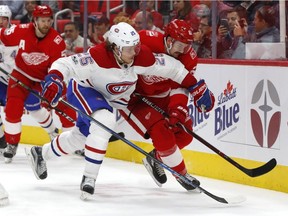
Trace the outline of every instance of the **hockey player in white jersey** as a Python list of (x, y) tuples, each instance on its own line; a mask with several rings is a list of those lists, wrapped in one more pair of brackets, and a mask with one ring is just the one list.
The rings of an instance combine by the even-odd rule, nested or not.
[[(63, 82), (68, 81), (73, 78), (70, 82), (67, 93), (68, 101), (76, 107), (114, 131), (116, 124), (116, 118), (113, 112), (113, 108), (122, 109), (126, 107), (131, 95), (135, 89), (135, 85), (139, 74), (150, 75), (157, 75), (171, 79), (189, 89), (198, 82), (184, 67), (180, 62), (169, 56), (164, 54), (158, 54), (156, 60), (150, 49), (140, 43), (138, 34), (133, 27), (126, 23), (118, 23), (117, 25), (113, 25), (107, 33), (107, 37), (105, 42), (89, 49), (88, 53), (74, 55), (58, 59), (53, 63), (49, 72), (45, 79), (45, 85), (41, 95), (48, 100), (51, 106), (56, 106), (61, 95)], [(45, 179), (47, 175), (46, 161), (50, 159), (73, 153), (75, 150), (85, 148), (85, 167), (80, 187), (81, 193), (81, 198), (85, 199), (89, 196), (94, 193), (95, 182), (106, 151), (110, 134), (99, 126), (91, 122), (84, 116), (79, 115), (76, 126), (72, 131), (65, 132), (56, 137), (51, 143), (46, 144), (42, 147), (33, 147), (26, 152), (32, 163), (32, 167), (35, 174), (38, 179)]]
[[(51, 140), (58, 135), (58, 130), (54, 124), (53, 119), (51, 113), (45, 108), (40, 106), (40, 100), (35, 96), (31, 93), (25, 102), (25, 108), (29, 113), (40, 125), (44, 130), (48, 133)], [(0, 68), (7, 72), (11, 73), (15, 65), (15, 58), (18, 50), (18, 46), (5, 46), (0, 42)], [(10, 22), (12, 13), (7, 5), (0, 5), (0, 28), (8, 28), (11, 26)], [(6, 104), (6, 100), (8, 81), (9, 77), (0, 70), (0, 105), (4, 107)], [(2, 120), (0, 114), (0, 155), (7, 146), (5, 139), (4, 132), (2, 126)], [(11, 158), (5, 158), (5, 162), (7, 163), (11, 162)]]

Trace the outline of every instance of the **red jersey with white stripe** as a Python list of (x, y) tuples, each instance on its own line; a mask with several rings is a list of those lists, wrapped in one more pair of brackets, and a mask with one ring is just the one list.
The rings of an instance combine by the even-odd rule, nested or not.
[(4, 29), (4, 28), (0, 30), (0, 36), (2, 43), (6, 46), (19, 46), (18, 52), (15, 59), (15, 69), (30, 79), (39, 82), (44, 79), (48, 72), (48, 70), (53, 62), (64, 55), (65, 48), (65, 44), (62, 38), (57, 31), (51, 28), (47, 34), (44, 38), (37, 38), (35, 32), (35, 28), (32, 22), (28, 24), (21, 24), (12, 26), (10, 29)]
[[(179, 87), (179, 85), (169, 79), (157, 76), (140, 76), (137, 83), (136, 92), (146, 96), (155, 97), (164, 97), (169, 95), (171, 89)], [(144, 44), (150, 48), (153, 53), (166, 53), (164, 41), (164, 34), (156, 31), (146, 30), (142, 30), (138, 32), (140, 36), (140, 40), (142, 44)], [(197, 65), (197, 55), (192, 46), (189, 51), (185, 54), (180, 55), (178, 59), (192, 75), (193, 75)]]

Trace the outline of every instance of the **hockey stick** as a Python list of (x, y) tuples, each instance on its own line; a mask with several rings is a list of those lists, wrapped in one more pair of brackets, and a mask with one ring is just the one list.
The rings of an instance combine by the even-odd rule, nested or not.
[[(228, 156), (215, 147), (207, 141), (201, 137), (191, 130), (186, 127), (183, 124), (179, 123), (176, 125), (182, 128), (186, 131), (186, 132), (194, 137), (199, 141), (210, 149), (212, 150), (227, 161), (250, 177), (255, 177), (260, 176), (269, 172), (277, 165), (277, 162), (275, 158), (272, 159), (263, 165), (259, 167), (250, 169), (245, 167), (244, 167)], [(155, 104), (144, 97), (138, 94), (136, 95), (141, 98), (142, 101), (154, 109), (162, 114), (163, 116), (168, 118), (169, 116), (165, 111)]]
[(119, 139), (147, 157), (148, 157), (155, 162), (171, 173), (179, 178), (183, 181), (192, 186), (196, 188), (201, 192), (205, 194), (215, 200), (222, 203), (229, 204), (236, 204), (246, 201), (245, 197), (240, 196), (229, 198), (225, 198), (217, 196), (213, 194), (201, 187), (196, 185), (190, 180), (184, 176), (170, 168), (170, 167), (150, 155), (145, 151), (144, 150), (125, 138), (120, 136), (120, 135), (103, 124), (74, 106), (69, 103), (61, 98), (60, 102), (71, 108), (80, 114), (99, 126), (103, 129)]
[[(30, 87), (23, 83), (19, 80), (13, 76), (5, 70), (4, 69), (0, 67), (0, 71), (2, 72), (17, 83), (19, 85), (25, 89), (30, 92), (35, 96), (40, 99), (47, 102), (48, 101), (44, 98), (40, 96), (38, 92), (30, 88)], [(58, 107), (51, 107), (51, 109), (53, 109), (59, 113), (61, 115), (71, 122), (75, 123), (75, 120), (65, 113), (57, 108)], [(111, 136), (109, 140), (109, 142), (113, 142), (119, 140), (117, 137), (113, 136)], [(125, 137), (125, 134), (123, 132), (119, 132), (119, 134), (121, 137)]]

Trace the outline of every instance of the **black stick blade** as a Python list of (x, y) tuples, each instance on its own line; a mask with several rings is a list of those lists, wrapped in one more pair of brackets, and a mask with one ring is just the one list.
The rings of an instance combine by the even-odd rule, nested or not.
[(243, 167), (242, 171), (244, 172), (251, 177), (257, 177), (267, 173), (271, 171), (277, 164), (277, 162), (275, 158), (272, 159), (263, 165), (259, 167), (252, 169), (248, 169)]

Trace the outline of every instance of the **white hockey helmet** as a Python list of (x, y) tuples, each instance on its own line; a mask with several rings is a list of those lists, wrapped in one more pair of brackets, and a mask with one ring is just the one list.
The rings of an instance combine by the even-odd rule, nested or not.
[(7, 5), (0, 5), (0, 16), (3, 17), (7, 17), (8, 19), (9, 24), (11, 20), (12, 13), (10, 9)]
[(114, 43), (119, 49), (121, 53), (123, 47), (139, 45), (140, 39), (139, 35), (135, 29), (130, 25), (129, 24), (124, 22), (121, 22), (117, 24), (112, 26), (108, 32), (107, 36), (107, 40), (112, 44)]

